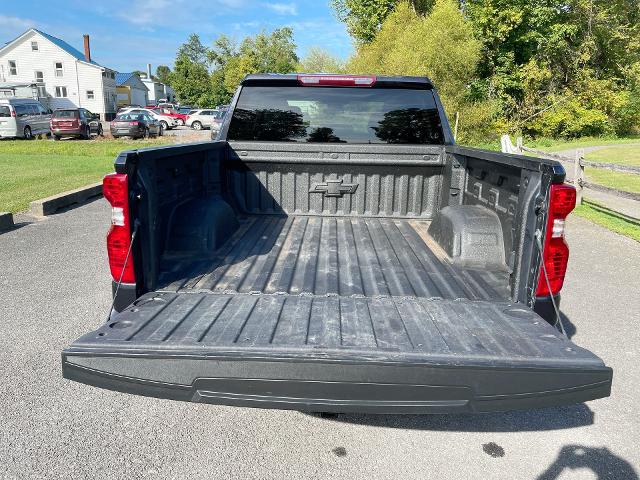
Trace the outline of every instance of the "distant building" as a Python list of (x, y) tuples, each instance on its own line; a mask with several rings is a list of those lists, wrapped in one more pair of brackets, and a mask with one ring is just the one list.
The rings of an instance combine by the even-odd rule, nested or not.
[(103, 119), (109, 120), (115, 116), (117, 98), (116, 94), (115, 71), (99, 64), (91, 58), (89, 36), (84, 34), (84, 54), (62, 40), (39, 30), (32, 28), (0, 48), (0, 86), (0, 95), (28, 96), (41, 99), (42, 103), (52, 109), (61, 108), (85, 108), (94, 113), (100, 114)]
[(118, 106), (127, 105), (135, 105), (146, 106), (149, 101), (149, 90), (137, 74), (133, 73), (116, 73), (117, 102)]
[(174, 102), (176, 98), (174, 90), (169, 86), (156, 80), (153, 80), (151, 72), (151, 64), (147, 64), (147, 77), (140, 80), (145, 84), (148, 89), (149, 93), (148, 99), (150, 104), (156, 104), (161, 101)]

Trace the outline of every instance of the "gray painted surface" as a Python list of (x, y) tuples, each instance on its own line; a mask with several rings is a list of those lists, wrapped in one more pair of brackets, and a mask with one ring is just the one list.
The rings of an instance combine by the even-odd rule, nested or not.
[(572, 247), (568, 278), (563, 292), (562, 309), (569, 319), (574, 342), (597, 353), (615, 370), (612, 397), (582, 405), (502, 414), (470, 415), (392, 416), (351, 415), (325, 418), (294, 412), (221, 407), (157, 400), (100, 390), (61, 379), (59, 351), (88, 330), (103, 323), (110, 300), (110, 285), (104, 240), (109, 220), (108, 205), (101, 200), (0, 235), (0, 283), (3, 293), (0, 315), (0, 375), (4, 382), (0, 397), (3, 412), (0, 427), (0, 476), (7, 478), (251, 478), (263, 479), (302, 478), (366, 479), (433, 478), (461, 479), (480, 478), (637, 479), (640, 463), (637, 441), (640, 432), (638, 384), (638, 333), (640, 244), (575, 217), (569, 221), (568, 241)]
[(30, 202), (29, 211), (30, 214), (38, 217), (50, 215), (64, 208), (74, 205), (82, 204), (88, 200), (102, 195), (102, 181), (73, 190), (64, 192), (42, 199), (37, 200)]

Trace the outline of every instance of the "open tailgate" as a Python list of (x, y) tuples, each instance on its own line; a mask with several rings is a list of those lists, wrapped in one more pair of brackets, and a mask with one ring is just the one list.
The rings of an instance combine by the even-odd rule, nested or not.
[(156, 292), (141, 297), (129, 308), (95, 331), (80, 338), (62, 353), (63, 377), (110, 390), (169, 399), (230, 405), (335, 412), (408, 413), (479, 412), (570, 404), (609, 396), (613, 372), (596, 355), (571, 343), (532, 311), (517, 304), (481, 301), (388, 297), (382, 298), (290, 295), (186, 293)]

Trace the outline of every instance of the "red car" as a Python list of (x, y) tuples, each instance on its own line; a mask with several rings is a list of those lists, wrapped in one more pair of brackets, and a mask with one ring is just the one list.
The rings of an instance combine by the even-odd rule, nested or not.
[(159, 114), (171, 117), (177, 120), (179, 126), (184, 126), (187, 119), (188, 115), (179, 113), (174, 109), (169, 108), (165, 107), (151, 106), (153, 107), (146, 107), (152, 110)]
[(83, 108), (77, 108), (75, 109), (58, 109), (53, 112), (50, 122), (50, 128), (51, 134), (54, 140), (60, 140), (61, 137), (73, 137), (77, 138), (90, 139), (92, 134), (103, 135), (103, 128), (100, 122), (99, 115), (94, 114)]

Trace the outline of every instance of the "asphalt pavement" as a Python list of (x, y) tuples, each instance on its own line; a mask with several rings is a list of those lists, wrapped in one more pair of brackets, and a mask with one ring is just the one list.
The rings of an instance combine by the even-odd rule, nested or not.
[(102, 390), (64, 380), (61, 376), (60, 351), (76, 338), (104, 322), (110, 302), (110, 283), (104, 241), (110, 215), (106, 201), (100, 200), (36, 222), (18, 215), (18, 228), (0, 236), (0, 478), (125, 478), (361, 479), (596, 479), (637, 480), (640, 470), (640, 405), (638, 364), (640, 312), (640, 244), (576, 217), (567, 224), (571, 258), (561, 306), (574, 341), (600, 355), (615, 371), (612, 397), (568, 407), (479, 415), (386, 416), (344, 415), (327, 418), (296, 412), (213, 406), (144, 398)]

